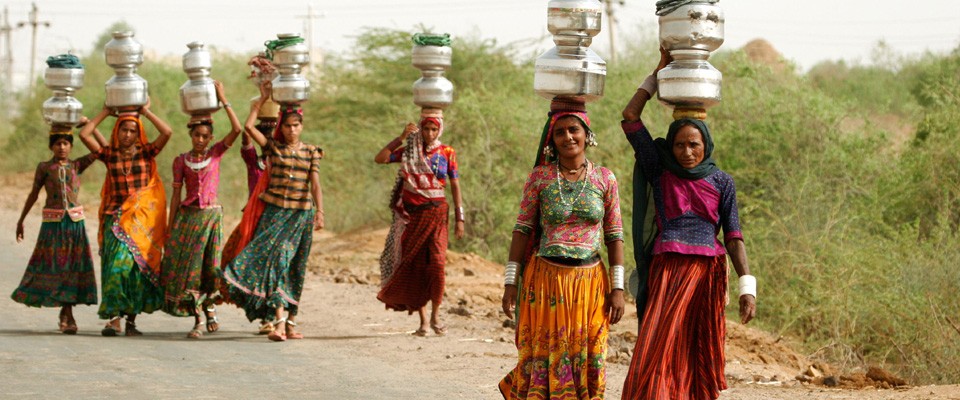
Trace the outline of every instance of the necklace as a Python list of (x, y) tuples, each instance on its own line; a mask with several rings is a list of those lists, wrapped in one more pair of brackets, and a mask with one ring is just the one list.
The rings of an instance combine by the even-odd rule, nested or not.
[(188, 153), (188, 157), (184, 157), (184, 163), (190, 168), (195, 171), (199, 171), (207, 167), (211, 163), (212, 159), (207, 157), (207, 150), (204, 150), (202, 154), (199, 158), (199, 161), (195, 161), (194, 155), (193, 151)]
[(63, 163), (58, 166), (58, 177), (59, 179), (62, 198), (63, 199), (64, 209), (68, 209), (67, 188), (67, 174), (66, 167)]
[[(121, 173), (127, 177), (132, 171), (133, 164), (132, 161), (137, 150), (137, 146), (131, 146), (126, 149), (121, 150), (121, 155), (120, 159), (121, 165)], [(126, 165), (126, 161), (130, 161), (130, 165), (128, 168)]]
[[(579, 192), (576, 196), (572, 198), (570, 203), (568, 205), (563, 196), (564, 187), (561, 183), (560, 170), (560, 164), (558, 159), (556, 163), (557, 169), (557, 174), (556, 172), (557, 179), (558, 191), (560, 195), (560, 200), (562, 205), (566, 206), (570, 206), (572, 210), (575, 199), (580, 198), (585, 188), (587, 180), (585, 178), (586, 168), (583, 168), (583, 172), (576, 177), (578, 181), (583, 178)], [(585, 167), (587, 162), (586, 161), (582, 167)], [(572, 172), (577, 170), (571, 170)], [(572, 191), (572, 186), (570, 190)]]
[(587, 166), (587, 164), (586, 160), (580, 165), (575, 168), (567, 168), (566, 166), (562, 166), (559, 161), (559, 159), (557, 160), (558, 168), (558, 173), (560, 167), (563, 167), (563, 169), (568, 170), (567, 174), (572, 174)]

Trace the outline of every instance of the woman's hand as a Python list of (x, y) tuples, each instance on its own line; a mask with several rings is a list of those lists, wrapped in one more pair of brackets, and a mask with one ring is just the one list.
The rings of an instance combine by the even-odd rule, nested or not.
[(24, 229), (23, 222), (18, 221), (16, 229), (16, 239), (17, 243), (19, 243), (23, 241), (24, 235)]
[(654, 71), (654, 75), (655, 74), (664, 68), (670, 63), (674, 61), (672, 55), (661, 46), (659, 50), (660, 52), (660, 59), (658, 65)]
[(410, 134), (414, 133), (419, 131), (419, 127), (416, 124), (412, 123), (408, 123), (404, 128), (400, 137), (401, 144), (405, 143), (405, 142)]
[(464, 221), (456, 221), (455, 228), (455, 236), (458, 240), (463, 238), (464, 236), (464, 229), (465, 225)]
[(226, 104), (227, 102), (226, 97), (225, 99), (224, 88), (222, 82), (215, 80), (214, 82), (215, 92), (216, 90), (216, 95), (218, 99), (221, 104)]
[(323, 229), (324, 227), (324, 214), (321, 212), (316, 212), (314, 218), (314, 229), (318, 231)]
[(516, 305), (517, 297), (517, 286), (513, 285), (505, 285), (504, 292), (502, 300), (502, 309), (509, 319), (513, 319), (514, 315), (514, 310)]
[(146, 104), (140, 107), (139, 113), (142, 114), (146, 114), (150, 111), (151, 101), (150, 97), (148, 95)]
[(756, 307), (756, 300), (754, 296), (749, 294), (745, 294), (740, 296), (739, 301), (739, 312), (741, 319), (741, 324), (746, 324), (750, 321), (755, 317)]
[(260, 84), (259, 88), (260, 92), (260, 101), (265, 102), (271, 98), (272, 92), (272, 81), (265, 81)]
[(624, 315), (625, 309), (624, 291), (621, 289), (616, 289), (607, 295), (607, 309), (606, 311), (611, 324), (615, 324), (619, 322)]

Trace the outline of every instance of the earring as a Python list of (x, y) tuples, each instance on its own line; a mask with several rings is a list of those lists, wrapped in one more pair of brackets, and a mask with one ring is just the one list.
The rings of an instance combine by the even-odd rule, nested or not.
[(546, 157), (544, 158), (549, 158), (553, 157), (553, 151), (552, 146), (546, 145), (543, 150), (543, 155)]
[(598, 144), (596, 138), (596, 134), (592, 132), (588, 135), (587, 141), (587, 145), (591, 147), (596, 147)]

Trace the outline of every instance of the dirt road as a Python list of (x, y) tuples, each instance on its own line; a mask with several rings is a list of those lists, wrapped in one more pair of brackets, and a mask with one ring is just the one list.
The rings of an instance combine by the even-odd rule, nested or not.
[[(18, 246), (13, 239), (20, 198), (1, 196), (0, 207), (0, 239), (0, 398), (62, 399), (129, 398), (267, 399), (272, 398), (367, 399), (500, 399), (496, 384), (516, 363), (512, 329), (502, 327), (503, 319), (496, 310), (499, 290), (498, 266), (471, 255), (451, 254), (443, 315), (450, 329), (446, 336), (415, 337), (409, 334), (418, 324), (415, 316), (385, 311), (376, 298), (376, 252), (382, 244), (382, 232), (335, 236), (328, 233), (318, 236), (300, 312), (305, 340), (274, 343), (254, 334), (257, 325), (248, 323), (239, 310), (231, 306), (220, 307), (221, 331), (193, 341), (184, 337), (193, 321), (157, 313), (141, 316), (137, 322), (145, 336), (137, 338), (105, 338), (98, 335), (103, 323), (96, 318), (96, 307), (78, 307), (75, 312), (81, 332), (73, 337), (56, 332), (57, 309), (30, 309), (8, 299), (17, 285), (32, 248), (39, 223), (38, 215), (28, 217), (26, 241)], [(801, 367), (790, 367), (792, 355), (782, 362), (754, 362), (753, 351), (729, 350), (727, 373), (732, 387), (720, 399), (960, 399), (960, 388), (951, 385), (903, 390), (835, 390), (805, 385), (791, 379)], [(608, 372), (608, 398), (619, 398), (636, 321), (633, 316), (614, 328)], [(95, 219), (86, 221), (90, 237), (95, 239)], [(732, 329), (732, 334), (754, 334)]]

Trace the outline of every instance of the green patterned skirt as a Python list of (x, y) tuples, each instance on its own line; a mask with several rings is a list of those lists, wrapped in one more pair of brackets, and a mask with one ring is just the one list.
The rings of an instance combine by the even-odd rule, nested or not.
[(156, 286), (144, 275), (140, 271), (128, 246), (116, 237), (111, 228), (116, 217), (108, 214), (104, 216), (103, 227), (103, 247), (101, 251), (101, 273), (102, 297), (98, 313), (100, 319), (109, 319), (116, 316), (125, 315), (136, 315), (142, 313), (151, 313), (161, 308), (163, 304), (163, 294), (162, 289)]
[(91, 251), (83, 221), (73, 221), (66, 213), (60, 222), (42, 222), (34, 251), (29, 261), (20, 284), (10, 297), (15, 301), (32, 307), (58, 307), (76, 304), (92, 305), (97, 303), (97, 291)]
[(180, 207), (171, 230), (171, 235), (166, 244), (161, 271), (161, 283), (164, 289), (165, 300), (163, 311), (171, 315), (184, 317), (193, 316), (202, 305), (219, 297), (220, 263), (222, 236), (222, 208), (218, 207), (202, 209), (193, 207)]
[(224, 278), (229, 286), (229, 295), (236, 305), (244, 309), (247, 317), (251, 321), (259, 319), (272, 319), (277, 308), (282, 306), (293, 315), (297, 313), (312, 242), (314, 210), (288, 209), (267, 204), (252, 239), (236, 258), (229, 263), (224, 271)]

